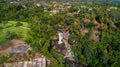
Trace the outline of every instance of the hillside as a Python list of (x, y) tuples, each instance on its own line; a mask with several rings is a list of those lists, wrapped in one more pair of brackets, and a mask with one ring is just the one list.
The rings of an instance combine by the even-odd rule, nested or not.
[[(29, 44), (30, 46), (33, 50), (32, 51), (26, 50), (25, 57), (24, 61), (31, 61), (31, 58), (34, 58), (37, 53), (38, 57), (45, 56), (50, 62), (48, 66), (49, 67), (68, 67), (73, 66), (80, 67), (78, 66), (89, 67), (119, 67), (120, 65), (120, 35), (120, 4), (111, 3), (103, 2), (105, 3), (99, 2), (74, 2), (70, 3), (66, 2), (62, 3), (63, 2), (49, 2), (51, 3), (45, 2), (17, 2), (15, 3), (0, 3), (0, 11), (1, 15), (0, 16), (0, 34), (1, 32), (0, 39), (0, 47), (2, 47), (6, 48), (10, 47), (10, 44), (8, 43), (7, 42), (15, 39), (25, 41), (25, 43)], [(9, 58), (13, 56), (14, 58), (14, 54), (12, 55), (2, 55), (1, 53), (0, 59), (0, 63), (2, 64), (8, 62), (9, 62)], [(6, 43), (8, 44), (2, 44), (4, 43), (2, 42)], [(68, 56), (70, 57), (65, 57)], [(16, 58), (19, 59), (21, 58)]]

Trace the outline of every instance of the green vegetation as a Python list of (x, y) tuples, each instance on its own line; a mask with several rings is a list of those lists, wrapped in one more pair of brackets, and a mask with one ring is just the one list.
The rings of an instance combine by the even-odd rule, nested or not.
[[(120, 4), (110, 3), (87, 2), (77, 2), (79, 3), (74, 2), (72, 3), (72, 7), (68, 8), (59, 6), (54, 7), (54, 4), (50, 3), (52, 5), (50, 6), (41, 4), (41, 6), (36, 6), (35, 3), (29, 2), (22, 3), (16, 4), (4, 3), (0, 3), (0, 14), (1, 12), (0, 19), (0, 42), (1, 42), (13, 39), (20, 39), (30, 43), (30, 44), (34, 51), (38, 52), (43, 55), (50, 59), (52, 63), (51, 64), (52, 67), (63, 67), (68, 65), (63, 64), (64, 60), (64, 58), (60, 53), (59, 55), (58, 51), (52, 48), (53, 43), (52, 42), (57, 39), (57, 29), (64, 29), (69, 30), (70, 34), (69, 43), (70, 43), (72, 47), (72, 51), (74, 52), (74, 57), (76, 62), (79, 62), (83, 64), (86, 64), (91, 67), (119, 67), (120, 65), (120, 15)], [(0, 57), (0, 62), (4, 62), (8, 58), (4, 57)], [(51, 12), (51, 10), (59, 10), (59, 12), (53, 13), (55, 12)], [(55, 37), (56, 39), (53, 38)]]
[(6, 61), (7, 61), (8, 57), (4, 56), (3, 56), (1, 57), (0, 58), (0, 64)]
[(1, 32), (0, 38), (0, 42), (6, 41), (7, 40), (16, 39), (20, 39), (25, 40), (25, 39), (27, 36), (27, 31), (29, 28), (28, 27), (28, 23), (24, 22), (21, 22), (17, 21), (19, 22), (15, 21), (9, 21), (7, 22), (3, 23), (5, 22), (1, 23), (0, 24), (0, 30), (1, 28), (0, 34)]

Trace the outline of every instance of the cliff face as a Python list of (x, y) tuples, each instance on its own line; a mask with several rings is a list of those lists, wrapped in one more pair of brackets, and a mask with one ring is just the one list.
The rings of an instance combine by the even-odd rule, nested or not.
[[(64, 56), (64, 60), (65, 64), (69, 64), (70, 66), (71, 67), (87, 67), (87, 65), (75, 62), (74, 57), (73, 59), (74, 55), (73, 57), (72, 52), (71, 48), (72, 48), (70, 44), (68, 42), (69, 36), (69, 32), (68, 31), (63, 29), (59, 29), (57, 32), (59, 37), (59, 41), (58, 42), (55, 46), (55, 49), (59, 50), (57, 51), (59, 52)], [(60, 40), (61, 42), (59, 45)], [(61, 40), (61, 38), (62, 38), (62, 39)]]
[[(63, 29), (59, 29), (58, 31), (59, 39), (58, 44), (64, 43), (60, 46), (64, 46), (64, 49), (62, 50), (64, 53), (64, 58), (69, 58), (69, 60), (74, 60), (72, 55), (71, 52), (71, 47), (69, 43), (68, 42), (69, 36), (69, 32), (68, 31)], [(62, 43), (59, 43), (60, 42)]]
[[(32, 52), (32, 48), (26, 43), (23, 41), (14, 39), (9, 41), (1, 43), (0, 44), (7, 44), (6, 48), (5, 46), (0, 46), (1, 47), (0, 50), (0, 54), (1, 56), (6, 55), (4, 56), (9, 56), (10, 53), (13, 53), (13, 56), (8, 58), (7, 62), (6, 62), (2, 64), (0, 64), (0, 67), (46, 67), (47, 65), (48, 60), (49, 62), (50, 64), (50, 61), (45, 58), (45, 57), (39, 54), (35, 53), (35, 55), (32, 55), (32, 58), (31, 55), (28, 54), (28, 50), (31, 50)], [(28, 60), (29, 58), (29, 61), (24, 61), (27, 60)]]
[(30, 61), (24, 61), (12, 63), (4, 63), (3, 66), (6, 67), (46, 67), (47, 65), (48, 60), (43, 56), (43, 57), (33, 59)]

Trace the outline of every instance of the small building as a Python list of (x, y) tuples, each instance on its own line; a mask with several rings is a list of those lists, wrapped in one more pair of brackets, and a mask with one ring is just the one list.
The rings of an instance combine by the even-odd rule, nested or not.
[(73, 6), (69, 3), (63, 3), (63, 5), (65, 8), (69, 8)]
[(59, 13), (59, 10), (55, 9), (53, 10), (52, 10), (49, 12), (55, 13)]

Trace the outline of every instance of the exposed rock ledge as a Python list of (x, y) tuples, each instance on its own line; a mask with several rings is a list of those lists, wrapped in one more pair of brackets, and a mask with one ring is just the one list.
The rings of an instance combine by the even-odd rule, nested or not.
[(48, 60), (43, 56), (42, 57), (33, 59), (34, 60), (28, 61), (19, 62), (11, 63), (5, 63), (1, 66), (6, 67), (46, 67), (47, 65), (50, 61)]

